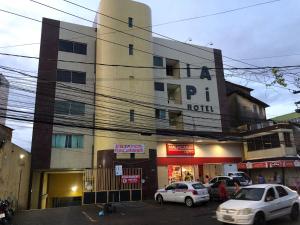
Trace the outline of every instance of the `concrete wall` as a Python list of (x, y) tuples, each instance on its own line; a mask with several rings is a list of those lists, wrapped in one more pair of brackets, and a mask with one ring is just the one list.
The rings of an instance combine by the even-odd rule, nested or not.
[(5, 119), (7, 106), (8, 104), (9, 84), (6, 78), (1, 74), (0, 75), (0, 124), (5, 125)]
[[(155, 126), (154, 109), (150, 109), (133, 103), (115, 100), (115, 97), (136, 101), (147, 102), (152, 106), (154, 102), (154, 90), (153, 73), (151, 69), (147, 69), (116, 67), (103, 66), (97, 65), (96, 72), (96, 91), (107, 96), (106, 98), (97, 94), (96, 101), (101, 107), (95, 109), (97, 123), (102, 122), (103, 129), (122, 130), (129, 130), (137, 132), (137, 135), (132, 133), (97, 130), (94, 144), (95, 146), (95, 159), (97, 150), (113, 150), (115, 144), (145, 144), (145, 154), (135, 154), (139, 158), (148, 158), (149, 153), (149, 149), (156, 149), (155, 136), (146, 137), (138, 134), (147, 131), (155, 132)], [(126, 22), (124, 23), (99, 15), (98, 21), (106, 27), (97, 25), (97, 41), (96, 62), (103, 64), (113, 64), (135, 66), (152, 66), (153, 62), (152, 54), (153, 48), (151, 43), (152, 37), (151, 32), (147, 32), (136, 28), (129, 28), (127, 22), (129, 17), (133, 18), (133, 24), (140, 27), (151, 27), (151, 12), (149, 7), (143, 4), (137, 2), (126, 0), (101, 0), (99, 12)], [(113, 30), (108, 27), (114, 28), (145, 39), (145, 41)], [(130, 118), (129, 114), (130, 110), (134, 110), (135, 115), (134, 122), (130, 122)], [(118, 154), (116, 158), (129, 158), (130, 154)], [(133, 44), (133, 55), (129, 55), (129, 45)], [(148, 51), (150, 54), (143, 53)], [(118, 43), (117, 45), (110, 42)]]
[(0, 150), (0, 199), (5, 199), (9, 197), (14, 201), (15, 206), (18, 206), (18, 209), (27, 209), (28, 195), (29, 182), (30, 170), (30, 164), (31, 158), (30, 153), (21, 148), (16, 145), (12, 144), (11, 142), (7, 142)]
[[(154, 69), (155, 82), (160, 82), (165, 84), (165, 91), (155, 91), (155, 102), (160, 105), (168, 105), (167, 110), (178, 110), (182, 111), (183, 115), (184, 130), (215, 131), (221, 131), (221, 124), (220, 113), (218, 93), (216, 71), (214, 70), (209, 70), (211, 76), (211, 80), (205, 79), (200, 79), (201, 70), (197, 69), (191, 69), (191, 77), (187, 77), (187, 64), (189, 64), (191, 68), (197, 68), (205, 66), (209, 68), (215, 68), (214, 59), (214, 53), (213, 49), (200, 46), (191, 47), (177, 42), (154, 37), (153, 41), (158, 44), (153, 45), (155, 55), (163, 57), (164, 67), (166, 66), (166, 58), (178, 60), (180, 67), (180, 78), (171, 77), (166, 75), (166, 69)], [(182, 99), (181, 104), (168, 103), (167, 84), (176, 84), (181, 86), (181, 95)], [(191, 85), (195, 87), (197, 91), (196, 95), (192, 95), (190, 100), (187, 99), (187, 93), (186, 89), (187, 85)], [(194, 110), (188, 110), (188, 104), (191, 104), (193, 108), (196, 104), (200, 108), (199, 111), (201, 111), (201, 105), (205, 106), (209, 106), (209, 112), (207, 113), (205, 108), (203, 112), (197, 112)], [(157, 124), (159, 128), (169, 128), (168, 116), (165, 121), (161, 121)], [(206, 101), (206, 88), (209, 88), (210, 101)], [(184, 51), (193, 55), (183, 53)], [(166, 108), (162, 106), (157, 108)], [(212, 113), (210, 107), (212, 107), (213, 111)], [(162, 46), (168, 46), (168, 48)], [(174, 49), (180, 50), (178, 51), (172, 49)]]
[[(93, 137), (94, 113), (94, 97), (95, 71), (95, 66), (92, 64), (87, 64), (64, 62), (59, 61), (56, 68), (61, 69), (75, 71), (86, 72), (86, 84), (80, 84), (57, 82), (55, 93), (55, 100), (70, 100), (85, 103), (85, 116), (78, 116), (54, 115), (54, 123), (67, 123), (71, 126), (63, 126), (53, 125), (53, 134), (80, 134), (84, 135), (84, 149), (56, 148), (52, 148), (51, 153), (51, 164), (50, 168), (70, 168), (74, 169), (87, 168), (92, 168)], [(96, 33), (94, 28), (64, 22), (60, 22), (60, 26), (59, 39), (68, 40), (87, 44), (87, 55), (77, 54), (59, 51), (58, 54), (58, 59), (70, 61), (77, 61), (89, 63), (95, 61), (95, 42)], [(72, 30), (89, 35), (89, 37), (66, 30), (61, 28)], [(78, 127), (72, 127), (73, 122), (77, 126), (88, 127), (85, 129)]]

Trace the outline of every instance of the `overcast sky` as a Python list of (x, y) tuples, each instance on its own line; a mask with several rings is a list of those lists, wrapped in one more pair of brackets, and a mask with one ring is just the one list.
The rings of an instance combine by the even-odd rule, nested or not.
[[(154, 31), (184, 42), (193, 39), (189, 43), (221, 49), (224, 55), (235, 59), (239, 59), (257, 66), (272, 66), (299, 65), (300, 53), (299, 37), (300, 33), (300, 0), (282, 0), (276, 2), (233, 12), (188, 21), (153, 27)], [(152, 20), (154, 25), (186, 18), (202, 16), (268, 1), (267, 0), (164, 0), (139, 0), (152, 8)], [(39, 44), (34, 44), (26, 46), (12, 47), (6, 47), (21, 44), (40, 43), (41, 25), (42, 24), (0, 12), (0, 52), (39, 56)], [(285, 89), (272, 87), (267, 89), (263, 82), (257, 83), (243, 79), (236, 79), (230, 78), (229, 80), (255, 89), (251, 94), (272, 106), (267, 109), (267, 114), (269, 118), (287, 113), (294, 112), (295, 108), (294, 102), (299, 101), (300, 97)], [(88, 22), (49, 9), (27, 0), (0, 0), (0, 8), (38, 19), (44, 17), (91, 26)], [(13, 141), (20, 146), (30, 150), (32, 130), (32, 124), (12, 121), (7, 121), (7, 125), (15, 129)], [(73, 6), (61, 0), (36, 0), (44, 3), (75, 14), (94, 21), (95, 14)], [(0, 56), (0, 65), (17, 67), (26, 70), (37, 71), (37, 60), (15, 58), (6, 56)], [(76, 0), (76, 2), (92, 9), (96, 10), (99, 4), (99, 0), (90, 0), (82, 1)], [(224, 59), (226, 64), (238, 67), (250, 67), (240, 63)], [(11, 93), (9, 105), (13, 106), (19, 94)], [(34, 106), (34, 101), (30, 100), (32, 107), (31, 111)], [(266, 59), (256, 59), (256, 58), (272, 57)], [(273, 57), (274, 56), (286, 56), (284, 57)], [(289, 87), (295, 89), (294, 85)]]

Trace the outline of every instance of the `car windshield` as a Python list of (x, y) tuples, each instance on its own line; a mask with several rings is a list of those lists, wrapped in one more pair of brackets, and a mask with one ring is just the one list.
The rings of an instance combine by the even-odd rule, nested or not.
[(256, 201), (260, 201), (262, 199), (265, 189), (263, 188), (243, 188), (238, 192), (236, 193), (233, 199), (238, 200), (243, 200)]
[(193, 188), (196, 189), (201, 189), (205, 188), (203, 184), (199, 183), (194, 183), (196, 184), (192, 184)]

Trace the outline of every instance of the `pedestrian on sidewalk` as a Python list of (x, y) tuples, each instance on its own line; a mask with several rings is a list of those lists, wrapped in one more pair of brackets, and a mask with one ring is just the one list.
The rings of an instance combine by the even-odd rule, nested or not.
[(224, 202), (228, 200), (228, 194), (226, 189), (226, 185), (225, 181), (221, 181), (218, 187), (220, 200), (222, 202)]
[(263, 174), (259, 174), (258, 179), (258, 184), (265, 184), (266, 182), (264, 176), (261, 175)]

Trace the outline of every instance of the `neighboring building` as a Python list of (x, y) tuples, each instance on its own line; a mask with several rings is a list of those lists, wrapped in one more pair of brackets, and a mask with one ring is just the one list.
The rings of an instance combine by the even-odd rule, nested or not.
[(8, 97), (9, 91), (9, 84), (8, 80), (4, 77), (4, 75), (0, 73), (0, 124), (5, 125), (6, 116), (7, 114)]
[(12, 138), (12, 129), (6, 126), (0, 125), (0, 188), (0, 199), (9, 199), (13, 200), (13, 205), (19, 209), (26, 209), (28, 200), (29, 186), (30, 166), (31, 158), (30, 153), (16, 145), (11, 142)]
[(266, 121), (266, 117), (265, 108), (270, 107), (267, 104), (250, 95), (253, 89), (249, 88), (239, 85), (226, 81), (226, 88), (227, 96), (229, 104), (229, 114), (227, 118), (230, 122), (230, 127), (234, 130), (239, 127), (243, 129), (245, 126), (247, 130), (248, 125), (262, 123)]
[[(84, 168), (92, 168), (93, 158), (94, 95), (89, 93), (94, 92), (95, 78), (95, 66), (87, 63), (95, 62), (95, 41), (96, 33), (94, 28), (47, 19), (43, 18), (38, 79), (32, 145), (32, 165), (31, 208), (35, 208), (56, 207), (60, 206), (81, 204), (82, 200), (82, 183)], [(89, 37), (68, 31), (73, 30), (91, 36)], [(55, 60), (78, 61), (83, 63), (76, 63), (57, 61)]]
[(297, 155), (295, 137), (293, 131), (293, 126), (287, 123), (271, 124), (270, 125), (259, 129), (255, 129), (242, 133), (243, 137), (246, 141), (244, 144), (244, 162), (239, 164), (239, 169), (247, 170), (256, 183), (259, 174), (264, 176), (267, 182), (276, 182), (274, 179), (275, 172), (280, 177), (282, 183), (291, 187), (295, 187), (300, 180), (299, 174), (300, 170), (300, 159)]

